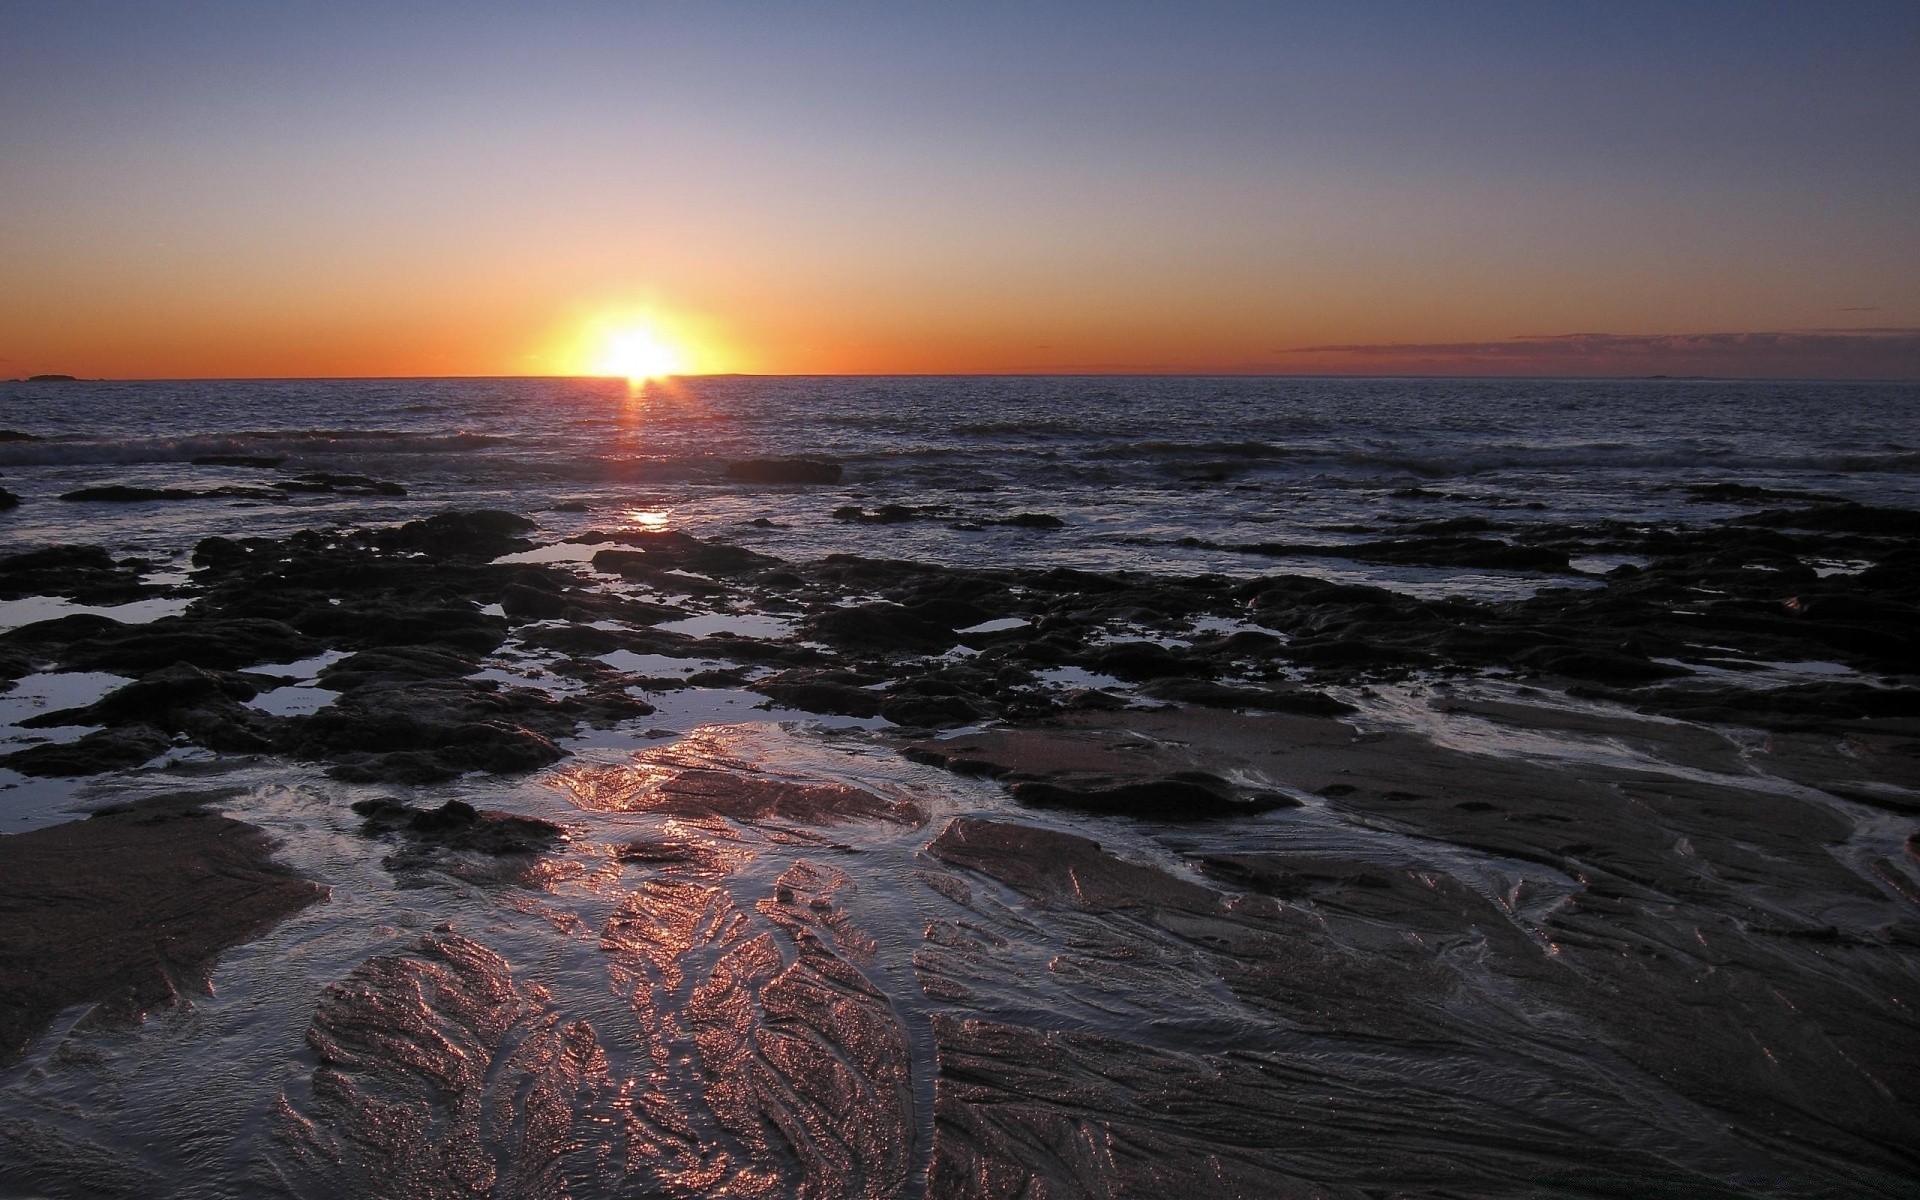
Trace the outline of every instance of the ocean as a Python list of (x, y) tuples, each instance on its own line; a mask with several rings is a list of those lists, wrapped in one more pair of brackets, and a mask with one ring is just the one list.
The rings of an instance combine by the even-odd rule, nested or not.
[[(1920, 384), (1790, 382), (1157, 378), (717, 378), (647, 383), (554, 379), (150, 382), (0, 384), (0, 424), (45, 440), (0, 444), (0, 485), (33, 500), (0, 524), (0, 547), (83, 540), (142, 554), (178, 555), (209, 533), (274, 534), (336, 520), (401, 521), (438, 508), (491, 507), (538, 514), (543, 528), (565, 536), (627, 510), (790, 558), (844, 551), (943, 561), (1258, 574), (1275, 564), (1191, 543), (1340, 542), (1453, 519), (1485, 518), (1518, 528), (1566, 521), (1699, 519), (1736, 511), (1688, 492), (1687, 486), (1728, 482), (1896, 505), (1920, 500)], [(290, 495), (282, 500), (129, 505), (37, 503), (87, 486), (212, 487), (261, 483), (257, 469), (191, 465), (209, 455), (285, 457), (281, 473), (346, 472), (402, 483), (405, 500)], [(1528, 582), (1486, 573), (1319, 562), (1315, 572), (1446, 591), (1499, 592)], [(829, 458), (846, 469), (839, 488), (740, 485), (723, 477), (729, 460), (791, 456)], [(930, 508), (924, 519), (869, 525), (833, 518), (834, 509), (855, 505)], [(1048, 532), (988, 523), (1026, 512), (1049, 513), (1064, 524)], [(554, 513), (565, 502), (585, 502), (585, 514)]]

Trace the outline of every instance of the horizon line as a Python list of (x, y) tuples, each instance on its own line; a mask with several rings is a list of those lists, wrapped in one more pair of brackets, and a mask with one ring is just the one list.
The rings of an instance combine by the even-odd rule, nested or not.
[(1286, 380), (1512, 380), (1517, 381), (1821, 383), (1920, 384), (1920, 377), (1655, 374), (1409, 373), (1303, 372), (1155, 369), (1126, 370), (1048, 370), (877, 372), (710, 372), (669, 374), (637, 381), (618, 375), (574, 374), (230, 375), (130, 376), (70, 377), (58, 379), (6, 378), (1, 383), (163, 383), (467, 381), (530, 380), (632, 382), (709, 379), (1245, 379)]

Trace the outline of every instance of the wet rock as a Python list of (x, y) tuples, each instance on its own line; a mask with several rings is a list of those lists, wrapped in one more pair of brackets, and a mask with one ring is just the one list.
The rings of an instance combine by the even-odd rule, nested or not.
[(1223, 548), (1271, 557), (1330, 557), (1377, 563), (1566, 573), (1572, 570), (1566, 551), (1541, 546), (1528, 546), (1502, 540), (1464, 536), (1432, 536), (1330, 545), (1295, 543), (1240, 544)]
[(1297, 806), (1298, 801), (1280, 794), (1237, 787), (1207, 768), (1205, 761), (1168, 744), (1151, 743), (1119, 733), (1107, 734), (1087, 725), (1045, 725), (1014, 729), (996, 729), (955, 738), (909, 742), (901, 750), (907, 757), (961, 773), (989, 775), (1006, 784), (1016, 801), (1037, 807), (1062, 807), (1102, 814), (1168, 821), (1207, 820)]
[(449, 800), (437, 808), (417, 808), (389, 798), (375, 798), (355, 802), (351, 809), (364, 818), (362, 832), (375, 835), (399, 832), (411, 840), (429, 842), (446, 849), (471, 851), (491, 855), (518, 855), (542, 853), (566, 837), (564, 828), (541, 819), (479, 809), (458, 800)]
[(451, 651), (478, 654), (488, 654), (506, 640), (509, 626), (505, 619), (483, 612), (471, 602), (441, 600), (437, 603), (415, 605), (354, 600), (339, 604), (317, 605), (292, 614), (288, 622), (300, 632), (344, 646), (398, 648), (431, 645)]
[(299, 757), (334, 762), (329, 774), (351, 781), (425, 783), (450, 779), (467, 772), (518, 773), (546, 766), (565, 756), (552, 739), (571, 735), (582, 721), (610, 722), (654, 711), (650, 705), (621, 693), (555, 700), (530, 689), (503, 689), (487, 682), (461, 679), (369, 684), (348, 692), (326, 709), (287, 721), (281, 743), (284, 750)]
[(396, 646), (359, 652), (323, 667), (318, 680), (329, 689), (345, 692), (380, 683), (397, 683), (435, 679), (459, 679), (480, 670), (481, 660), (478, 656), (439, 648)]
[(1029, 512), (1023, 512), (1010, 517), (990, 522), (992, 524), (1021, 528), (1051, 530), (1063, 528), (1067, 522), (1052, 514)]
[(281, 621), (248, 618), (226, 619), (181, 616), (164, 618), (142, 625), (126, 625), (69, 648), (63, 660), (70, 669), (144, 673), (183, 662), (206, 670), (232, 670), (262, 663), (297, 661), (319, 653), (323, 644)]
[(149, 724), (133, 724), (87, 734), (75, 742), (42, 744), (0, 756), (0, 765), (28, 776), (49, 777), (73, 777), (138, 767), (168, 750), (172, 744), (172, 738)]
[(18, 496), (4, 488), (0, 488), (0, 512), (17, 507), (21, 502)]
[[(700, 539), (679, 531), (653, 531), (647, 530), (611, 532), (595, 530), (568, 540), (570, 544), (614, 544), (631, 548), (635, 557), (608, 558), (608, 563), (639, 564), (662, 571), (678, 570), (718, 577), (738, 576), (761, 570), (776, 564), (778, 560), (730, 543)], [(606, 571), (614, 568), (600, 564), (600, 555), (595, 555), (595, 566)]]
[(0, 839), (0, 935), (0, 1064), (13, 1062), (55, 1014), (78, 1003), (99, 1002), (112, 1014), (130, 1017), (176, 1000), (179, 988), (204, 973), (223, 950), (255, 938), (287, 917), (324, 897), (325, 890), (270, 862), (271, 843), (259, 829), (208, 811), (205, 796), (164, 797), (108, 810), (86, 819)]
[(1834, 497), (1792, 489), (1776, 489), (1753, 485), (1723, 482), (1703, 485), (1686, 485), (1682, 490), (1688, 493), (1690, 502), (1743, 503), (1775, 503), (1783, 501), (1800, 501), (1820, 503), (1838, 503)]
[(878, 678), (853, 672), (796, 670), (772, 675), (750, 684), (751, 689), (786, 707), (806, 712), (835, 714), (866, 718), (880, 715), (882, 696), (867, 685), (880, 682)]
[(880, 715), (894, 724), (910, 728), (939, 729), (972, 724), (992, 714), (993, 709), (978, 697), (963, 693), (949, 694), (927, 694), (920, 691), (891, 692), (884, 697), (879, 710)]
[(1097, 671), (1122, 679), (1132, 681), (1208, 673), (1207, 667), (1169, 648), (1153, 642), (1133, 641), (1106, 646), (1093, 655), (1090, 665)]
[(275, 483), (272, 487), (283, 492), (403, 497), (409, 493), (403, 485), (360, 475), (314, 472), (296, 475), (292, 479)]
[(0, 556), (0, 599), (16, 599), (39, 595), (58, 596), (89, 604), (115, 604), (129, 602), (153, 594), (158, 590), (142, 583), (140, 576), (151, 566), (143, 560), (132, 559), (116, 562), (104, 549), (92, 546), (56, 545), (41, 549)]
[(1769, 510), (1739, 519), (1744, 523), (1769, 528), (1789, 528), (1885, 537), (1910, 538), (1920, 534), (1920, 511), (1842, 502), (1816, 505), (1798, 510)]
[[(255, 696), (259, 689), (254, 681), (232, 672), (209, 672), (182, 662), (147, 674), (88, 706), (40, 714), (21, 723), (27, 727), (106, 725), (150, 726), (162, 733), (184, 735), (199, 745), (219, 751), (244, 753), (268, 751), (274, 745), (279, 719), (239, 703)], [(137, 739), (128, 754), (136, 752), (142, 740)]]
[(597, 570), (648, 586), (659, 592), (687, 594), (697, 596), (717, 596), (725, 593), (725, 586), (710, 579), (682, 574), (643, 552), (627, 550), (604, 550), (593, 555), (592, 564)]
[(697, 733), (671, 746), (638, 753), (632, 766), (574, 766), (557, 773), (556, 781), (578, 807), (600, 812), (654, 812), (683, 817), (719, 817), (742, 822), (786, 821), (806, 825), (875, 820), (909, 826), (925, 821), (924, 809), (910, 799), (890, 797), (842, 783), (783, 778), (730, 758), (723, 735)]
[(9, 429), (0, 429), (0, 443), (24, 443), (45, 441), (43, 437), (28, 432)]
[(1166, 678), (1152, 680), (1140, 689), (1142, 694), (1160, 700), (1218, 708), (1293, 713), (1302, 715), (1336, 717), (1356, 712), (1355, 707), (1324, 693), (1301, 688), (1239, 687), (1192, 679)]
[(912, 651), (943, 650), (956, 643), (952, 627), (919, 616), (901, 605), (885, 602), (875, 602), (827, 610), (809, 619), (803, 627), (809, 636), (837, 645), (883, 650)]
[(839, 482), (843, 473), (840, 464), (822, 460), (793, 458), (789, 459), (757, 459), (736, 461), (728, 464), (725, 470), (727, 478), (741, 481), (765, 483), (828, 484)]
[(200, 489), (178, 488), (153, 488), (124, 485), (105, 485), (80, 489), (60, 495), (59, 499), (72, 502), (115, 502), (124, 503), (162, 501), (174, 502), (207, 499), (239, 499), (272, 500), (281, 498), (273, 490), (240, 486), (227, 486)]
[(496, 510), (475, 510), (450, 512), (407, 523), (383, 535), (380, 541), (392, 547), (443, 560), (488, 560), (533, 548), (526, 536), (538, 527), (534, 522), (520, 515)]

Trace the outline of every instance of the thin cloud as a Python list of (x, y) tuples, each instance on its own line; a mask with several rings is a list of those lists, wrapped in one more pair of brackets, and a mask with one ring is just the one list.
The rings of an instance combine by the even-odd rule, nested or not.
[(1920, 327), (1871, 327), (1865, 328), (1674, 334), (1614, 334), (1593, 332), (1523, 336), (1494, 341), (1317, 345), (1292, 349), (1287, 354), (1409, 370), (1459, 372), (1481, 368), (1492, 373), (1661, 374), (1780, 377), (1920, 378)]

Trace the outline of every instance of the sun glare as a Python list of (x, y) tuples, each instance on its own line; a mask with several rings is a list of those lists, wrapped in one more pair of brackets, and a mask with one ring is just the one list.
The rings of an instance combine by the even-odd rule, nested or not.
[(631, 381), (654, 379), (681, 373), (686, 369), (684, 357), (676, 347), (663, 339), (652, 327), (637, 326), (611, 331), (604, 336), (601, 347), (592, 365), (595, 374), (623, 377)]

